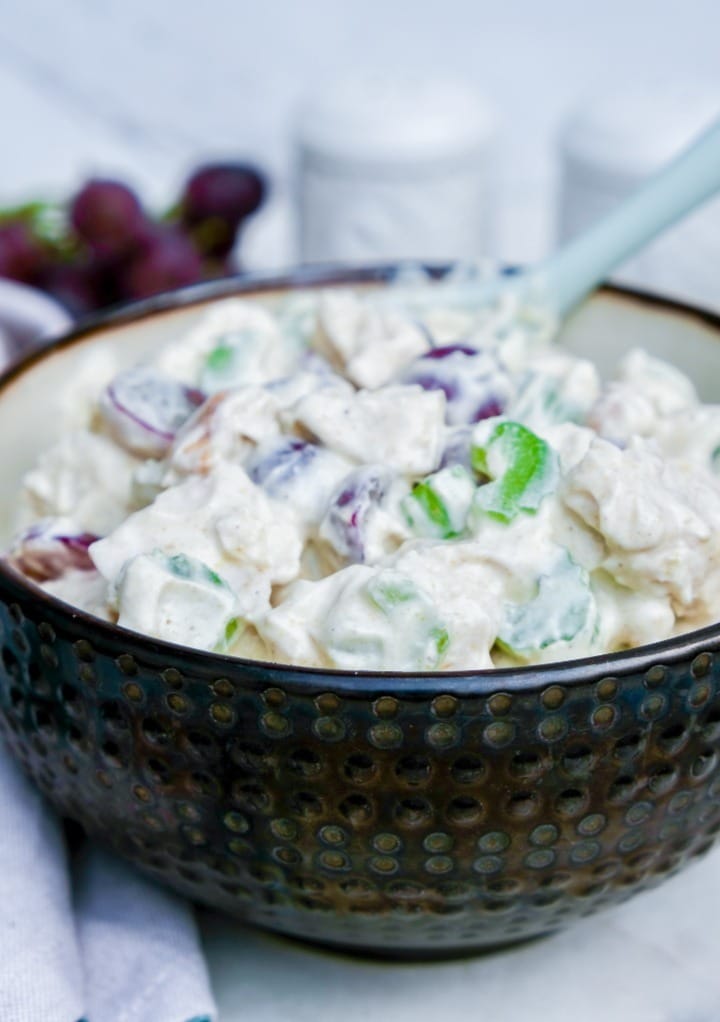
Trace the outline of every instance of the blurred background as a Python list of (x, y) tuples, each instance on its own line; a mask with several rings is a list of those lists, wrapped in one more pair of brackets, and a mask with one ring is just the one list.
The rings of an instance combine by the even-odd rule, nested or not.
[[(0, 101), (4, 142), (0, 164), (0, 208), (46, 199), (61, 206), (7, 214), (0, 226), (0, 273), (46, 288), (76, 313), (171, 286), (191, 276), (283, 267), (300, 260), (489, 257), (512, 263), (532, 261), (597, 217), (720, 112), (720, 72), (717, 61), (720, 7), (715, 0), (610, 0), (592, 5), (569, 0), (507, 0), (502, 4), (471, 0), (366, 0), (360, 5), (334, 1), (208, 0), (201, 5), (178, 0), (26, 0), (5, 7), (0, 25)], [(625, 269), (624, 280), (719, 305), (720, 207), (714, 202)], [(86, 179), (122, 181), (139, 196), (148, 218), (166, 217), (160, 229), (144, 233), (141, 269), (112, 240), (93, 238), (94, 218), (104, 216), (92, 205), (64, 227), (62, 212)], [(203, 240), (202, 211), (188, 210), (187, 181), (196, 167), (221, 162), (258, 168), (259, 178), (241, 180), (245, 206), (233, 214), (239, 231), (231, 260)], [(45, 267), (16, 270), (18, 233), (3, 245), (2, 230), (18, 216), (45, 247)], [(155, 251), (168, 232), (188, 234), (204, 265), (162, 274), (182, 258)]]

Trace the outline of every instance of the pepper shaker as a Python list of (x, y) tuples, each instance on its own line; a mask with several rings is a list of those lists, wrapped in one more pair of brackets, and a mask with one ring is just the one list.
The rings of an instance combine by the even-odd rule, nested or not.
[[(720, 84), (715, 88), (689, 83), (672, 86), (663, 85), (599, 97), (573, 112), (560, 133), (561, 185), (557, 227), (561, 245), (605, 215), (655, 171), (677, 154), (720, 114)], [(706, 204), (667, 232), (620, 268), (614, 279), (626, 284), (720, 309), (720, 198)]]

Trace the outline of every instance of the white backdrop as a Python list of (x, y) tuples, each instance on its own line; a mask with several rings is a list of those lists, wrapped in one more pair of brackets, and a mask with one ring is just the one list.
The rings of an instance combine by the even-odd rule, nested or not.
[(98, 171), (124, 173), (154, 202), (165, 202), (186, 168), (201, 155), (243, 154), (257, 157), (270, 166), (279, 181), (275, 202), (248, 239), (251, 262), (277, 265), (293, 259), (292, 234), (287, 214), (288, 153), (293, 110), (302, 94), (354, 66), (461, 75), (476, 83), (499, 108), (505, 123), (497, 255), (514, 260), (532, 259), (551, 245), (555, 180), (554, 137), (565, 112), (587, 94), (659, 80), (717, 79), (720, 6), (716, 0), (607, 0), (598, 4), (580, 0), (442, 0), (204, 0), (26, 0), (5, 4), (0, 21), (0, 107), (3, 129), (0, 157), (0, 204), (42, 189), (62, 194), (84, 173)]

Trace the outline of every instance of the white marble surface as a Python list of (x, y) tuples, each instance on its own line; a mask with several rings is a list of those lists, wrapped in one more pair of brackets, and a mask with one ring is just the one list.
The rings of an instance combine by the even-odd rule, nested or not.
[(502, 952), (444, 963), (401, 964), (355, 959), (274, 937), (213, 914), (203, 915), (203, 934), (222, 1022), (446, 1022), (715, 1022), (720, 1018), (720, 972), (716, 963), (720, 941), (720, 849), (652, 891), (638, 895), (621, 906), (581, 921), (564, 932)]

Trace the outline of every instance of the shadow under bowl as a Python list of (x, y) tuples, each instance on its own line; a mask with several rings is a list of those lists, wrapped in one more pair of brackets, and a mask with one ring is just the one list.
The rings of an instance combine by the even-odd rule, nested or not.
[[(636, 650), (542, 667), (412, 676), (293, 669), (198, 652), (132, 633), (73, 610), (0, 564), (0, 729), (10, 749), (56, 808), (153, 876), (196, 901), (296, 937), (386, 955), (442, 955), (532, 938), (658, 882), (710, 847), (720, 829), (720, 627), (716, 626)], [(22, 474), (53, 440), (53, 408), (88, 349), (108, 346), (126, 365), (195, 322), (212, 299), (229, 294), (260, 295), (271, 301), (293, 286), (381, 283), (392, 271), (383, 269), (338, 273), (300, 273), (281, 279), (235, 281), (195, 288), (106, 317), (23, 363), (0, 382), (0, 528), (7, 539)], [(720, 320), (660, 300), (609, 289), (597, 295), (565, 329), (562, 343), (607, 365), (633, 343), (672, 359), (696, 379), (705, 398), (720, 391)]]

